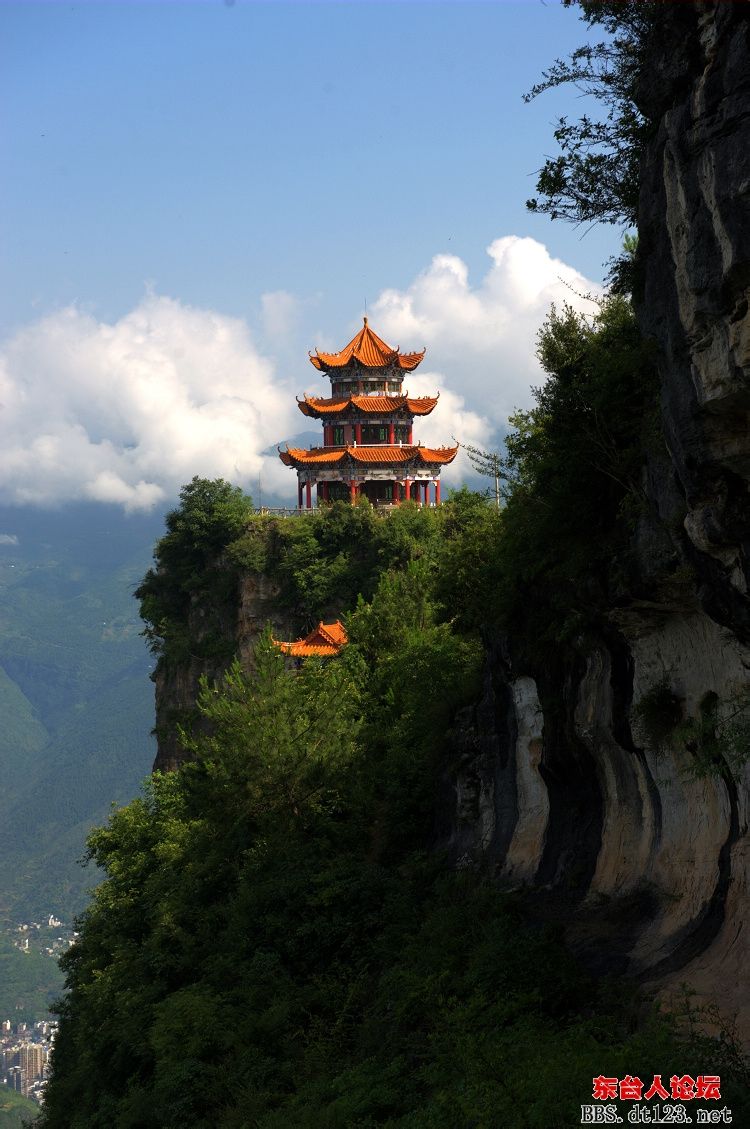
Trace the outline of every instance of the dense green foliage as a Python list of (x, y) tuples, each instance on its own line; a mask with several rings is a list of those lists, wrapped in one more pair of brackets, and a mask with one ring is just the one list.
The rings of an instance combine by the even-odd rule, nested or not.
[(22, 1129), (30, 1124), (38, 1110), (37, 1105), (31, 1100), (26, 1098), (5, 1086), (0, 1086), (0, 1129)]
[[(224, 555), (228, 546), (240, 536), (252, 512), (252, 500), (239, 489), (221, 479), (207, 480), (196, 477), (180, 491), (180, 505), (166, 515), (166, 533), (157, 543), (154, 554), (156, 567), (149, 569), (135, 593), (141, 604), (141, 615), (146, 624), (145, 634), (153, 651), (164, 661), (175, 663), (184, 662), (192, 652), (203, 657), (227, 652), (221, 630), (221, 612), (226, 605), (232, 606), (236, 593), (236, 572), (229, 567)], [(199, 639), (190, 633), (189, 616), (193, 605), (207, 600), (217, 614)]]
[[(188, 656), (231, 658), (240, 575), (268, 574), (281, 589), (277, 602), (296, 622), (299, 632), (310, 629), (318, 619), (353, 609), (360, 595), (370, 599), (384, 570), (403, 567), (412, 559), (435, 558), (441, 541), (441, 511), (419, 509), (415, 504), (405, 505), (386, 520), (364, 501), (354, 507), (342, 501), (292, 520), (246, 513), (243, 521), (231, 528), (224, 527), (212, 539), (201, 563), (186, 564), (181, 553), (175, 553), (170, 533), (155, 547), (156, 568), (149, 570), (137, 591), (150, 642), (161, 663), (178, 664)], [(195, 480), (207, 493), (228, 488), (224, 482)], [(190, 538), (190, 513), (181, 523), (184, 536)]]
[[(589, 318), (567, 307), (551, 312), (539, 335), (539, 356), (548, 379), (535, 393), (536, 406), (512, 417), (503, 471), (506, 504), (497, 522), (475, 502), (473, 519), (446, 549), (441, 582), (446, 593), (453, 591), (464, 625), (476, 628), (490, 624), (512, 632), (518, 650), (530, 661), (545, 655), (550, 644), (565, 640), (597, 623), (627, 562), (627, 549), (635, 518), (646, 503), (639, 480), (646, 446), (659, 440), (656, 419), (656, 376), (650, 353), (638, 334), (631, 306), (624, 297), (614, 296), (603, 301)], [(462, 517), (446, 517), (447, 526), (466, 519)]]

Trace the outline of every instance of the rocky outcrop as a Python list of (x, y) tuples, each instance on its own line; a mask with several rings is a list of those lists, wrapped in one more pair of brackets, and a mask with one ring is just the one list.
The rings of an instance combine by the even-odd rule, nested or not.
[(293, 616), (279, 602), (280, 586), (266, 575), (245, 573), (238, 577), (235, 598), (217, 605), (204, 595), (195, 599), (188, 615), (186, 629), (189, 651), (180, 661), (160, 661), (154, 674), (155, 688), (156, 732), (158, 743), (154, 771), (172, 771), (186, 760), (186, 752), (180, 740), (180, 727), (188, 726), (195, 732), (201, 730), (201, 720), (195, 708), (202, 677), (218, 681), (236, 654), (246, 670), (253, 670), (255, 645), (268, 624), (279, 638), (294, 638)]
[(639, 226), (640, 254), (644, 270), (644, 290), (639, 312), (642, 328), (658, 345), (662, 384), (663, 421), (669, 451), (686, 504), (684, 526), (696, 565), (704, 575), (709, 612), (744, 638), (750, 637), (750, 611), (746, 599), (748, 574), (750, 448), (748, 425), (750, 418), (750, 12), (745, 4), (696, 3), (665, 6), (658, 35), (645, 61), (639, 93), (639, 106), (655, 127), (644, 156)]
[[(583, 640), (567, 662), (578, 674), (565, 685), (514, 673), (508, 658), (489, 654), (482, 700), (458, 719), (455, 736), (454, 817), (445, 842), (457, 865), (483, 865), (507, 888), (525, 888), (530, 912), (565, 924), (568, 942), (599, 970), (636, 975), (665, 991), (687, 982), (708, 1002), (723, 1004), (726, 1015), (737, 1015), (741, 1032), (750, 1039), (750, 1009), (727, 970), (739, 972), (750, 959), (750, 941), (743, 925), (748, 911), (747, 826), (750, 767), (733, 763), (732, 742), (750, 740), (748, 685), (750, 649), (704, 613), (696, 601), (690, 610), (640, 603), (615, 612), (606, 638)], [(714, 729), (733, 723), (723, 746), (728, 754), (707, 766), (701, 761), (701, 717), (710, 700)], [(640, 708), (658, 693), (675, 704), (668, 732), (649, 732), (648, 713)]]

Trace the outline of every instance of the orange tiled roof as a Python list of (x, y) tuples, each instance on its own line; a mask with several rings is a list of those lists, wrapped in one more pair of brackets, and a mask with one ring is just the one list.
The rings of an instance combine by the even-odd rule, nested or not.
[(369, 327), (367, 318), (365, 316), (363, 327), (355, 337), (339, 352), (330, 354), (321, 352), (316, 349), (315, 355), (310, 355), (311, 363), (321, 371), (344, 367), (354, 358), (366, 367), (380, 368), (395, 364), (402, 370), (410, 371), (416, 368), (423, 358), (425, 351), (406, 354), (401, 354), (398, 349), (394, 349), (377, 336)]
[(333, 645), (342, 646), (348, 642), (348, 636), (343, 624), (338, 619), (330, 624), (319, 623), (318, 630), (329, 639)]
[(334, 465), (342, 463), (347, 457), (356, 463), (373, 465), (382, 464), (406, 464), (415, 458), (428, 465), (451, 463), (458, 452), (458, 446), (450, 448), (429, 448), (418, 446), (398, 446), (381, 445), (377, 446), (351, 446), (332, 448), (294, 449), (290, 448), (279, 452), (280, 459), (288, 466)]
[(317, 655), (322, 657), (335, 656), (348, 641), (347, 633), (342, 623), (338, 620), (328, 624), (320, 622), (314, 630), (303, 639), (293, 642), (281, 642), (273, 640), (284, 654), (299, 658)]
[(344, 397), (320, 398), (305, 395), (304, 399), (298, 402), (298, 406), (305, 415), (314, 417), (337, 414), (353, 407), (364, 413), (387, 414), (404, 407), (413, 415), (426, 415), (432, 412), (438, 401), (438, 396), (413, 398), (406, 396), (377, 396), (355, 395)]
[(456, 456), (459, 448), (457, 444), (455, 447), (430, 448), (422, 447), (417, 448), (418, 455), (424, 463), (429, 464), (437, 463), (446, 465), (452, 462)]
[(308, 464), (312, 463), (325, 464), (335, 464), (343, 461), (348, 448), (339, 448), (325, 449), (321, 448), (308, 450), (302, 449), (289, 448), (285, 451), (279, 451), (279, 457), (287, 466), (293, 466), (299, 463)]

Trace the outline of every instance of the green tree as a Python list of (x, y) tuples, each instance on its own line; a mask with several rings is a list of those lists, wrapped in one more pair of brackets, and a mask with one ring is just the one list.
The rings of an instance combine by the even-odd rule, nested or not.
[(641, 153), (650, 128), (637, 104), (637, 84), (641, 74), (644, 52), (665, 5), (644, 0), (563, 0), (565, 6), (580, 5), (583, 20), (591, 27), (601, 27), (607, 36), (598, 43), (581, 45), (568, 59), (558, 59), (524, 98), (528, 101), (551, 89), (571, 84), (584, 95), (593, 97), (603, 111), (602, 116), (585, 114), (573, 122), (561, 117), (553, 134), (561, 152), (545, 161), (537, 177), (537, 196), (526, 202), (529, 210), (578, 223), (620, 223), (635, 225), (637, 212)]
[(213, 727), (213, 736), (192, 742), (196, 760), (177, 773), (149, 780), (143, 797), (113, 814), (108, 826), (91, 833), (89, 854), (107, 873), (81, 923), (81, 939), (62, 960), (71, 994), (60, 1005), (61, 1031), (54, 1055), (54, 1072), (42, 1124), (77, 1129), (97, 1125), (119, 1127), (213, 1126), (235, 1066), (229, 1061), (246, 1039), (267, 1060), (275, 1035), (291, 1019), (284, 1003), (275, 1017), (273, 994), (284, 983), (283, 948), (307, 943), (287, 935), (287, 929), (305, 930), (304, 918), (275, 900), (279, 891), (299, 882), (312, 882), (321, 841), (335, 831), (341, 786), (358, 751), (358, 691), (347, 666), (309, 663), (294, 677), (279, 653), (266, 642), (259, 650), (257, 676), (252, 681), (234, 665), (220, 687), (205, 685), (198, 707)]
[(217, 554), (239, 536), (253, 511), (252, 499), (241, 490), (222, 479), (209, 480), (194, 476), (192, 480), (180, 490), (180, 506), (166, 514), (165, 522), (168, 534), (159, 542), (158, 554), (167, 564), (186, 555), (196, 563), (203, 563)]
[(453, 589), (463, 626), (512, 628), (518, 647), (526, 639), (537, 650), (595, 620), (605, 603), (612, 561), (627, 547), (633, 516), (645, 503), (641, 485), (641, 469), (645, 447), (656, 439), (657, 381), (651, 351), (641, 339), (629, 300), (616, 294), (604, 300), (590, 317), (565, 306), (551, 311), (539, 335), (538, 357), (548, 377), (534, 392), (535, 406), (511, 416), (503, 466), (506, 506), (493, 520), (469, 495), (460, 500), (454, 516), (447, 518), (440, 585), (446, 607)]
[(27, 1129), (32, 1125), (35, 1115), (39, 1111), (36, 1103), (5, 1086), (0, 1084), (0, 1129)]
[[(253, 514), (252, 499), (223, 479), (207, 480), (196, 476), (180, 490), (180, 505), (165, 516), (166, 534), (158, 541), (154, 551), (155, 567), (148, 570), (134, 595), (140, 600), (141, 616), (146, 625), (144, 633), (155, 654), (175, 661), (186, 657), (191, 642), (188, 635), (188, 612), (195, 598), (211, 590), (215, 605), (232, 601), (236, 596), (237, 562), (221, 560), (230, 545), (239, 539)], [(213, 638), (208, 632), (204, 641), (210, 646)]]

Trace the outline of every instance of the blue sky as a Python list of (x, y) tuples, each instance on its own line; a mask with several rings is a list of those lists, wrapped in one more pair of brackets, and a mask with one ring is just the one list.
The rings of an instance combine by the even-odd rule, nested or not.
[[(500, 428), (505, 399), (486, 411), (481, 389), (472, 384), (470, 346), (446, 345), (437, 329), (450, 316), (455, 293), (438, 316), (435, 295), (465, 267), (462, 296), (474, 300), (488, 272), (501, 271), (486, 249), (500, 238), (532, 239), (586, 280), (601, 280), (603, 261), (618, 248), (622, 233), (607, 227), (585, 233), (528, 213), (524, 206), (545, 153), (553, 152), (553, 121), (583, 109), (574, 92), (554, 92), (526, 106), (521, 97), (557, 55), (565, 55), (587, 36), (575, 13), (550, 0), (484, 3), (217, 3), (0, 4), (0, 142), (4, 172), (0, 212), (2, 321), (10, 382), (25, 402), (73, 379), (69, 369), (54, 371), (54, 342), (72, 333), (81, 362), (107, 327), (126, 325), (150, 345), (182, 334), (181, 311), (197, 310), (246, 335), (248, 372), (269, 363), (256, 393), (312, 386), (304, 354), (314, 346), (341, 347), (351, 335), (367, 302), (376, 329), (430, 332), (433, 340), (393, 340), (405, 348), (428, 346), (434, 372), (487, 427), (471, 425), (471, 437), (488, 439)], [(126, 453), (139, 450), (141, 435), (133, 421), (109, 435), (106, 410), (96, 421), (61, 396), (58, 410), (87, 435), (86, 473), (100, 473), (106, 441)], [(114, 470), (132, 492), (138, 480), (169, 491), (169, 474), (158, 475), (153, 455)], [(417, 317), (419, 283), (431, 278), (432, 320)], [(6, 494), (6, 501), (45, 502), (45, 490), (39, 486)], [(292, 423), (282, 416), (256, 441), (286, 437)], [(202, 410), (207, 402), (194, 381), (187, 397)], [(70, 496), (99, 497), (81, 481)], [(45, 437), (29, 430), (26, 447)]]

